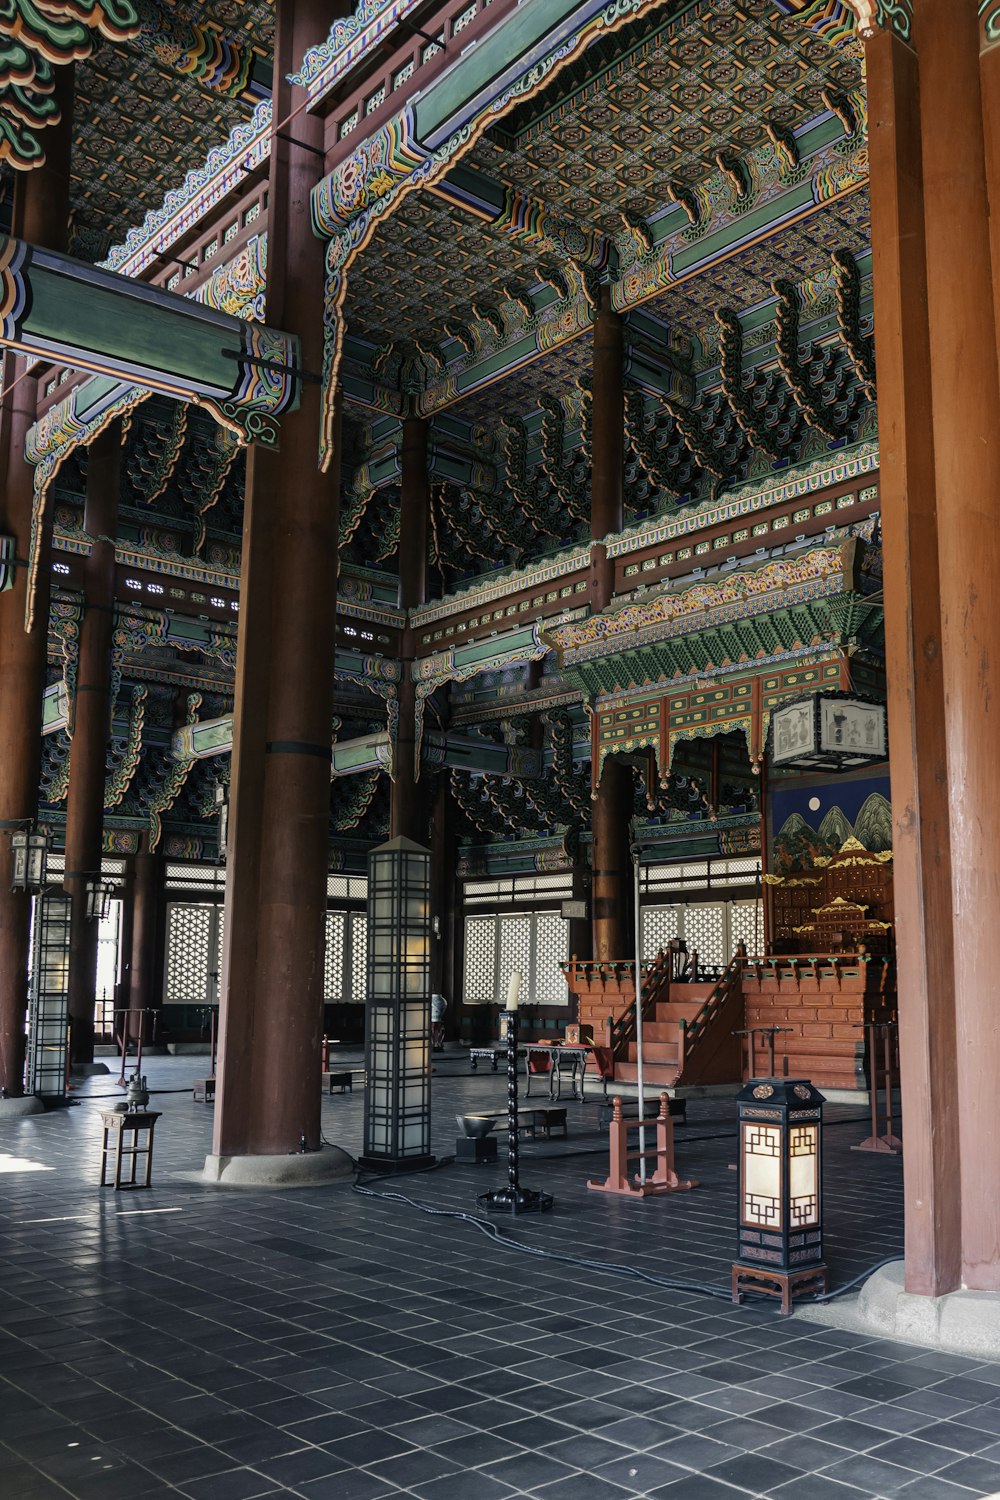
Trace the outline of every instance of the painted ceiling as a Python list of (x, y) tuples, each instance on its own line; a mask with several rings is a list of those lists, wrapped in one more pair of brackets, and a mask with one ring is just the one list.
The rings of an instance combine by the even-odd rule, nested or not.
[(72, 171), (72, 253), (83, 259), (98, 260), (185, 178), (188, 172), (201, 166), (210, 150), (226, 141), (233, 127), (251, 115), (254, 99), (248, 83), (237, 97), (229, 97), (226, 88), (240, 88), (256, 53), (266, 76), (273, 44), (274, 0), (141, 0), (137, 7), (143, 28), (135, 39), (115, 45), (98, 36), (91, 56), (77, 64)]

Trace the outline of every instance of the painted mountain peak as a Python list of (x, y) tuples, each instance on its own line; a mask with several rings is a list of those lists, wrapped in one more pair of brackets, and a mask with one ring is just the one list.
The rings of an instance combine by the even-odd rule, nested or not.
[(847, 840), (853, 838), (868, 852), (882, 852), (892, 848), (892, 823), (890, 803), (881, 793), (871, 793), (861, 806), (853, 825), (839, 806), (835, 805), (825, 813), (817, 828), (798, 812), (788, 815), (774, 839), (774, 873), (788, 873), (815, 868), (817, 859), (826, 860), (841, 850)]

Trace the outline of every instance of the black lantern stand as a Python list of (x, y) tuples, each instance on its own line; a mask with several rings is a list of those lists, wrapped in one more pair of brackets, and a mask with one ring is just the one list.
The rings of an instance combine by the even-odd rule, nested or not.
[(773, 1077), (751, 1079), (737, 1095), (739, 1122), (739, 1187), (738, 1254), (732, 1269), (732, 1301), (739, 1303), (745, 1290), (780, 1298), (782, 1315), (789, 1315), (794, 1297), (828, 1290), (828, 1271), (823, 1259), (822, 1183), (822, 1095), (809, 1081)]
[(507, 1043), (508, 1123), (508, 1183), (506, 1187), (481, 1195), (478, 1200), (491, 1212), (536, 1213), (551, 1210), (554, 1201), (551, 1194), (521, 1187), (519, 1180), (518, 1091), (518, 1012), (516, 1005), (505, 1010)]
[(435, 1163), (430, 1148), (431, 1122), (430, 993), (430, 851), (401, 836), (373, 850), (369, 857), (367, 927), (366, 1066), (364, 1152), (359, 1164), (366, 1169), (384, 1172), (421, 1169)]

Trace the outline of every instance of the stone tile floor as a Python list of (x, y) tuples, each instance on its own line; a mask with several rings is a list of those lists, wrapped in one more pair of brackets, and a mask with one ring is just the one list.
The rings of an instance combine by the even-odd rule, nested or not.
[[(618, 1500), (638, 1496), (693, 1500), (770, 1496), (794, 1500), (959, 1500), (1000, 1490), (1000, 1366), (781, 1319), (770, 1302), (733, 1307), (727, 1296), (735, 1206), (734, 1107), (726, 1099), (695, 1102), (677, 1135), (681, 1170), (701, 1180), (695, 1192), (637, 1203), (586, 1192), (585, 1179), (607, 1167), (596, 1102), (570, 1103), (570, 1137), (522, 1147), (522, 1182), (555, 1193), (552, 1215), (502, 1224), (500, 1243), (475, 1224), (477, 1195), (505, 1178), (505, 1167), (452, 1166), (375, 1185), (376, 1198), (342, 1187), (263, 1193), (200, 1188), (179, 1175), (199, 1168), (210, 1143), (211, 1110), (186, 1091), (205, 1061), (189, 1058), (147, 1060), (159, 1120), (151, 1191), (129, 1194), (99, 1189), (99, 1094), (121, 1096), (109, 1078), (96, 1078), (75, 1092), (76, 1105), (0, 1128), (0, 1498), (117, 1500), (166, 1495), (216, 1500), (288, 1495), (320, 1500), (371, 1500), (403, 1494), (426, 1500)], [(901, 1249), (901, 1163), (849, 1151), (868, 1129), (856, 1110), (829, 1108), (825, 1172), (828, 1257), (835, 1286)], [(435, 1150), (453, 1151), (456, 1110), (502, 1107), (505, 1080), (446, 1057), (435, 1079)], [(323, 1100), (325, 1135), (355, 1154), (361, 1147), (362, 1092)], [(688, 1285), (673, 1289), (556, 1256), (617, 1265)], [(392, 1193), (468, 1219), (421, 1212)]]

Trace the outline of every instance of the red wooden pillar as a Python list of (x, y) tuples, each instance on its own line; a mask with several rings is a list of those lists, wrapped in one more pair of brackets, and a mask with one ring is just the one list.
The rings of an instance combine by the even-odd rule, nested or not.
[[(610, 604), (613, 592), (613, 566), (600, 539), (622, 530), (624, 482), (624, 429), (623, 330), (621, 317), (611, 309), (610, 290), (603, 287), (594, 329), (593, 360), (593, 404), (591, 428), (591, 558), (590, 603), (594, 613)], [(630, 771), (613, 758), (608, 758), (596, 793), (592, 816), (592, 909), (593, 957), (600, 961), (630, 957), (634, 945), (631, 929), (631, 871), (629, 851), (629, 823), (632, 815), (633, 785)]]
[(991, 936), (1000, 922), (996, 853), (1000, 840), (1000, 809), (995, 788), (1000, 620), (996, 595), (1000, 547), (992, 517), (1000, 481), (1000, 410), (976, 0), (914, 0), (912, 47), (886, 31), (867, 40), (867, 61), (891, 759), (895, 837), (895, 901), (900, 993), (900, 1052), (906, 1138), (906, 1282), (908, 1290), (937, 1296), (957, 1287), (1000, 1288), (1000, 1168), (984, 1104), (1000, 1065), (1000, 1031), (996, 1023)]
[[(253, 446), (249, 455), (241, 569), (241, 609), (237, 667), (217, 1093), (213, 1146), (215, 1157), (279, 1156), (320, 1145), (320, 1043), (322, 1024), (339, 515), (339, 454), (327, 476), (317, 470), (321, 387), (304, 381), (299, 409), (281, 418), (280, 452)], [(323, 147), (323, 120), (299, 107), (303, 98), (287, 80), (309, 47), (326, 40), (332, 19), (349, 8), (322, 0), (278, 0), (275, 44), (275, 121), (288, 121), (272, 139), (267, 294), (269, 321), (299, 335), (304, 370), (321, 372), (325, 250), (310, 228), (310, 195)]]
[(138, 853), (134, 856), (131, 889), (131, 913), (127, 994), (129, 1038), (136, 1039), (141, 1034), (148, 1040), (150, 1033), (149, 1012), (161, 1004), (163, 986), (157, 939), (161, 920), (161, 911), (165, 890), (165, 865), (161, 852), (149, 850), (149, 833), (143, 833)]
[[(429, 506), (428, 460), (428, 424), (426, 419), (405, 418), (402, 427), (399, 563), (399, 606), (406, 611), (425, 603), (426, 589)], [(396, 749), (390, 811), (390, 837), (404, 836), (423, 845), (427, 840), (427, 809), (424, 783), (418, 779), (415, 758), (415, 692), (410, 670), (416, 654), (414, 631), (406, 626), (403, 642)]]
[[(36, 817), (40, 774), (42, 698), (45, 687), (50, 570), (49, 525), (43, 526), (34, 627), (29, 633), (24, 629), (34, 470), (24, 459), (25, 436), (36, 419), (36, 384), (8, 354), (2, 364), (3, 403), (0, 418), (0, 531), (15, 538), (18, 562), (13, 588), (0, 594), (0, 1089), (13, 1098), (23, 1092), (24, 1040), (29, 945), (30, 897), (10, 890), (10, 830)], [(45, 129), (46, 163), (33, 171), (14, 173), (14, 234), (47, 249), (65, 250), (67, 236), (73, 103), (73, 68), (56, 68), (55, 97), (61, 112), (60, 124)]]
[(1000, 1030), (996, 1010), (996, 933), (1000, 928), (1000, 800), (997, 796), (997, 747), (1000, 742), (1000, 542), (995, 519), (1000, 489), (1000, 394), (979, 64), (978, 0), (915, 0), (912, 34), (919, 62), (931, 382), (938, 523), (947, 768), (952, 847), (951, 872), (954, 933), (957, 1087), (962, 1205), (962, 1285), (974, 1289), (1000, 1291), (1000, 1155), (983, 1105), (1000, 1072)]
[(84, 528), (91, 540), (91, 551), (83, 567), (84, 605), (80, 631), (75, 695), (71, 706), (72, 734), (67, 802), (64, 886), (71, 899), (68, 987), (72, 1063), (85, 1066), (93, 1061), (98, 933), (98, 921), (87, 917), (87, 880), (100, 877), (107, 751), (110, 734), (109, 680), (115, 593), (115, 548), (121, 469), (122, 424), (117, 419), (95, 439), (88, 452)]

